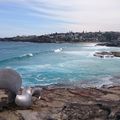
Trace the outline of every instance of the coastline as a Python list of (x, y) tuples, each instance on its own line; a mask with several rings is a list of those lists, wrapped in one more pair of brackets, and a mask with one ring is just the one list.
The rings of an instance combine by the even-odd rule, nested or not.
[[(72, 84), (57, 84), (49, 85), (45, 87), (41, 86), (34, 86), (30, 88), (42, 88), (40, 100), (38, 95), (33, 96), (32, 99), (33, 102), (31, 107), (27, 108), (19, 107), (14, 104), (16, 103), (11, 103), (6, 105), (2, 107), (0, 107), (0, 120), (81, 120), (119, 120), (120, 118), (120, 81), (119, 83), (120, 77), (115, 76), (117, 77), (113, 77), (109, 79), (112, 84), (103, 85), (104, 83), (99, 87), (80, 87), (77, 82), (76, 84), (77, 86), (71, 83)], [(96, 57), (98, 57), (103, 58), (107, 56), (109, 59), (109, 56), (114, 55), (113, 57), (120, 57), (120, 52), (96, 52)], [(0, 96), (4, 101), (7, 96), (2, 96), (1, 94), (5, 94), (1, 92), (0, 93)], [(94, 42), (71, 42), (72, 43), (96, 43)], [(24, 41), (8, 41), (11, 42), (26, 42)], [(102, 80), (107, 84), (109, 80)], [(66, 43), (70, 43), (70, 42), (66, 42)]]
[(40, 100), (37, 95), (32, 97), (33, 101), (33, 103), (31, 107), (27, 108), (19, 107), (14, 104), (10, 104), (2, 109), (0, 113), (0, 119), (7, 120), (56, 120), (105, 120), (118, 120), (120, 111), (120, 86), (114, 86), (108, 87), (104, 86), (100, 88), (86, 88), (70, 87), (66, 87), (61, 85), (61, 87), (59, 86), (54, 86), (44, 87), (41, 92), (41, 96)]
[(76, 32), (60, 33), (55, 33), (42, 35), (36, 36), (38, 35), (34, 35), (24, 36), (26, 35), (21, 36), (11, 37), (0, 38), (0, 41), (6, 41), (11, 42), (9, 41), (18, 42), (25, 42), (42, 43), (71, 43), (88, 42), (100, 42), (99, 45), (111, 46), (120, 47), (120, 32), (112, 32), (114, 31), (109, 32), (105, 31), (107, 32), (102, 32), (98, 31), (100, 32)]

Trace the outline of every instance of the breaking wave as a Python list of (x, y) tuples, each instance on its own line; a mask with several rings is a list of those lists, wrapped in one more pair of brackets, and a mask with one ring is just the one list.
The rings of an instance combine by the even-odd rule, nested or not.
[(0, 63), (5, 63), (13, 61), (11, 62), (15, 61), (18, 61), (27, 59), (41, 54), (44, 54), (49, 53), (54, 51), (40, 51), (42, 52), (30, 53), (25, 54), (18, 56), (9, 58), (1, 60)]
[(55, 49), (54, 52), (57, 53), (62, 51), (64, 49), (60, 48), (59, 49)]
[(71, 55), (76, 55), (87, 56), (91, 57), (89, 56), (93, 56), (94, 52), (92, 51), (64, 51), (63, 53)]
[(31, 53), (27, 53), (29, 54), (25, 54), (20, 57), (33, 57), (33, 54)]
[(24, 54), (20, 56), (16, 57), (14, 57), (6, 59), (0, 61), (0, 63), (3, 63), (11, 61), (21, 60), (35, 56), (31, 53), (27, 53), (29, 54)]

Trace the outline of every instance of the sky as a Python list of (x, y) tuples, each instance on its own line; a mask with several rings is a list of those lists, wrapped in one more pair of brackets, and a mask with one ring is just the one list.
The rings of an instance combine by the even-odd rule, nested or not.
[(0, 37), (6, 37), (20, 35), (36, 35), (47, 34), (57, 32), (67, 32), (71, 31), (76, 32), (82, 32), (83, 30), (88, 32), (90, 31), (94, 32), (95, 31), (120, 31), (120, 0), (0, 0)]

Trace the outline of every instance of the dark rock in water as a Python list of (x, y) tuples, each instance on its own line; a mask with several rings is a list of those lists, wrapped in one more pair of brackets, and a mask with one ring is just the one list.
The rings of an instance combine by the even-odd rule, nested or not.
[(110, 52), (116, 57), (120, 57), (120, 52)]
[(112, 42), (100, 43), (96, 45), (99, 45), (103, 46), (116, 47), (120, 47), (120, 41), (112, 41)]
[(102, 58), (107, 58), (107, 57), (111, 58), (116, 57), (120, 57), (120, 52), (116, 52), (115, 50), (115, 52), (113, 51), (111, 52), (96, 52), (94, 55), (94, 56)]
[(114, 42), (116, 41), (112, 42), (108, 42), (104, 43), (105, 42), (101, 43), (99, 43), (96, 45), (102, 46), (115, 47), (120, 47), (120, 42)]
[(93, 55), (97, 57), (104, 58), (109, 57), (110, 58), (115, 57), (113, 56), (115, 55), (110, 52), (97, 52)]

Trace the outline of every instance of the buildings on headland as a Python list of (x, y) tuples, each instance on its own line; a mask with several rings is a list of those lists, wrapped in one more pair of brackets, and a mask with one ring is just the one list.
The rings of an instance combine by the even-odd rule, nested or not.
[(0, 38), (0, 41), (12, 41), (19, 42), (17, 41), (28, 42), (32, 42), (47, 43), (56, 43), (69, 42), (73, 43), (71, 42), (106, 42), (112, 44), (114, 43), (115, 45), (119, 44), (120, 46), (120, 32), (99, 32), (101, 31), (97, 32), (86, 32), (82, 31), (84, 32), (79, 33), (81, 32), (75, 32), (61, 33), (57, 33), (47, 34), (39, 36), (34, 35), (32, 36), (19, 36), (8, 38)]

